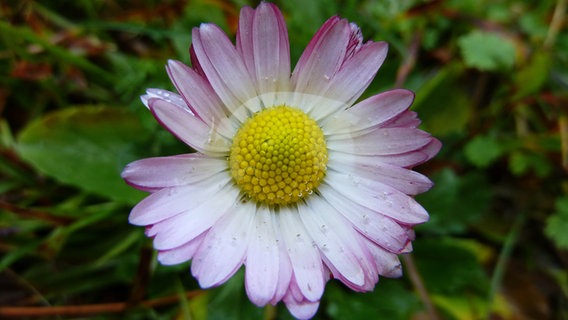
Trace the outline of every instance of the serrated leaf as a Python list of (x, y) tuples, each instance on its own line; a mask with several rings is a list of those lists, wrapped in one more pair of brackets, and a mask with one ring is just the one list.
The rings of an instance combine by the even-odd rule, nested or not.
[(123, 168), (129, 162), (140, 157), (134, 153), (134, 143), (144, 141), (148, 135), (137, 120), (128, 111), (104, 107), (96, 107), (90, 106), (65, 109), (51, 113), (30, 123), (20, 134), (17, 141), (16, 149), (20, 156), (31, 164), (41, 172), (62, 182), (96, 194), (104, 196), (121, 202), (134, 203), (140, 200), (143, 194), (125, 184), (120, 175)]
[(546, 222), (545, 233), (548, 237), (554, 241), (556, 245), (560, 248), (568, 249), (568, 197), (562, 197), (556, 201), (556, 212), (552, 215), (547, 218)]
[(471, 163), (481, 168), (484, 168), (488, 166), (500, 157), (503, 153), (504, 149), (494, 137), (488, 136), (478, 135), (465, 146), (464, 153), (465, 155)]
[(484, 71), (510, 70), (513, 66), (515, 61), (515, 49), (514, 44), (510, 40), (499, 34), (495, 33), (483, 32), (477, 30), (459, 38), (458, 43), (466, 66)]

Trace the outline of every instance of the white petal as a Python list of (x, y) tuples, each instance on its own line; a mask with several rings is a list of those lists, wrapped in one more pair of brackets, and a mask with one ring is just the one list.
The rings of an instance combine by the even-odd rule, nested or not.
[(321, 257), (312, 240), (304, 227), (297, 210), (292, 207), (281, 207), (278, 215), (283, 237), (290, 259), (294, 272), (294, 276), (301, 291), (304, 297), (311, 301), (318, 301), (321, 297), (323, 293), (325, 284)]
[(236, 109), (243, 103), (257, 95), (253, 82), (241, 57), (235, 47), (220, 28), (212, 24), (203, 24), (198, 28), (194, 28), (192, 34), (192, 42), (194, 53), (199, 62), (201, 68), (217, 94), (228, 109), (232, 112)]
[(314, 301), (314, 302), (306, 300), (298, 301), (293, 299), (291, 295), (288, 295), (283, 298), (286, 306), (292, 315), (297, 319), (303, 320), (306, 319), (311, 319), (316, 313), (319, 307), (320, 301)]
[(419, 149), (427, 145), (432, 139), (431, 135), (421, 130), (405, 128), (379, 128), (363, 134), (356, 132), (349, 134), (327, 136), (327, 145), (329, 149), (351, 154), (364, 155), (388, 155), (406, 153)]
[(222, 103), (207, 80), (205, 79), (195, 71), (179, 61), (169, 60), (167, 67), (167, 71), (171, 79), (177, 90), (182, 96), (187, 103), (188, 108), (192, 110), (195, 115), (210, 127), (214, 129), (227, 138), (232, 138), (234, 135), (238, 126), (236, 123), (231, 123), (227, 116), (228, 110), (225, 110)]
[(173, 217), (152, 226), (151, 228), (157, 230), (154, 240), (154, 247), (159, 250), (165, 250), (177, 247), (191, 240), (210, 228), (224, 215), (230, 210), (234, 203), (238, 201), (239, 190), (234, 186), (229, 184), (215, 195), (206, 199), (203, 203)]
[(292, 276), (293, 271), (291, 263), (285, 247), (281, 233), (281, 229), (278, 223), (278, 219), (275, 219), (275, 228), (277, 228), (277, 238), (279, 250), (279, 259), (278, 257), (279, 265), (278, 284), (275, 293), (270, 302), (273, 305), (277, 303), (282, 300), (285, 294), (287, 293)]
[(389, 252), (378, 246), (370, 242), (367, 243), (369, 250), (372, 254), (375, 260), (379, 274), (386, 277), (393, 278), (402, 276), (402, 266), (398, 257), (396, 254)]
[(201, 287), (207, 288), (221, 284), (231, 277), (240, 267), (243, 263), (250, 238), (254, 232), (251, 228), (256, 209), (254, 204), (237, 201), (226, 213), (208, 232), (192, 261), (191, 272), (198, 280)]
[(311, 196), (307, 201), (305, 205), (299, 207), (300, 216), (307, 230), (320, 250), (325, 259), (327, 266), (332, 268), (335, 277), (340, 279), (345, 283), (359, 289), (373, 288), (374, 282), (369, 284), (371, 278), (378, 280), (375, 273), (371, 255), (360, 242), (360, 235), (353, 229), (352, 225), (331, 206), (324, 200), (318, 196)]
[(365, 178), (355, 177), (329, 170), (328, 171), (324, 182), (339, 193), (360, 205), (392, 218), (404, 224), (411, 225), (422, 223), (428, 220), (428, 213), (412, 198), (391, 187)]
[(321, 185), (319, 191), (325, 199), (351, 223), (362, 234), (377, 244), (392, 252), (399, 253), (405, 246), (408, 241), (408, 236), (406, 230), (391, 218), (358, 204), (350, 199), (342, 195), (334, 189), (327, 185)]
[(331, 79), (340, 68), (344, 60), (351, 33), (351, 29), (347, 21), (333, 17), (324, 24), (312, 39), (302, 55), (292, 74), (292, 81), (294, 86), (294, 90), (303, 93), (318, 95), (322, 95), (328, 87)]
[(179, 106), (179, 107), (189, 109), (189, 108), (181, 96), (176, 93), (161, 89), (149, 88), (146, 94), (140, 97), (144, 105), (149, 109), (149, 99), (157, 98)]
[(356, 101), (370, 84), (386, 57), (389, 45), (385, 42), (368, 42), (355, 52), (352, 56), (345, 60), (338, 72), (331, 80), (329, 86), (326, 90), (325, 95), (332, 99), (342, 101), (349, 105)]
[(379, 126), (381, 126), (397, 116), (409, 108), (414, 99), (414, 95), (410, 90), (396, 89), (375, 95), (358, 103), (354, 106), (332, 116), (322, 127), (326, 135), (342, 134), (366, 130)]
[(150, 195), (137, 204), (132, 210), (129, 217), (129, 223), (136, 225), (151, 225), (171, 217), (201, 204), (206, 200), (214, 197), (232, 180), (227, 172), (222, 172), (213, 176), (205, 183), (200, 183), (163, 189)]
[(241, 10), (241, 17), (239, 21), (239, 28), (237, 38), (237, 49), (241, 55), (252, 77), (256, 82), (258, 93), (262, 93), (282, 91), (289, 91), (290, 63), (289, 44), (286, 26), (282, 15), (278, 7), (272, 4), (262, 2), (254, 11), (250, 9), (245, 9)]
[(173, 265), (182, 263), (190, 260), (193, 256), (202, 242), (205, 237), (205, 232), (185, 244), (181, 246), (168, 250), (163, 251), (159, 251), (157, 257), (159, 262), (164, 265)]
[(151, 110), (155, 117), (164, 127), (181, 140), (196, 150), (200, 152), (213, 157), (226, 155), (231, 147), (231, 142), (221, 135), (214, 129), (208, 126), (203, 122), (197, 118), (187, 109), (183, 109), (176, 105), (159, 99), (151, 99), (149, 102)]
[(355, 176), (364, 177), (386, 184), (406, 194), (413, 195), (425, 192), (431, 188), (433, 184), (427, 177), (417, 172), (407, 169), (377, 161), (374, 156), (361, 156), (332, 151), (329, 155), (328, 168), (341, 172)]
[(148, 158), (139, 160), (131, 163), (126, 166), (121, 175), (129, 184), (141, 190), (153, 192), (168, 187), (173, 187), (191, 184), (207, 179), (218, 173), (227, 169), (227, 163), (226, 159), (208, 157), (197, 153), (172, 156)]
[(245, 282), (246, 291), (251, 301), (258, 306), (266, 305), (275, 295), (278, 284), (280, 270), (279, 269), (280, 261), (279, 263), (280, 251), (276, 236), (275, 213), (270, 211), (267, 206), (261, 206), (258, 210), (254, 219), (250, 241), (246, 257)]

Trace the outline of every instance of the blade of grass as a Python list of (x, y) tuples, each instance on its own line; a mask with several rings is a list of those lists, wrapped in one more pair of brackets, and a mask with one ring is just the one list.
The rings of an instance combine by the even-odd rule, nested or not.
[(95, 267), (100, 267), (107, 263), (110, 260), (124, 252), (140, 239), (144, 235), (138, 230), (132, 232), (122, 241), (115, 246), (104, 255), (97, 259), (94, 263)]
[(520, 213), (516, 218), (506, 238), (498, 258), (491, 281), (489, 293), (487, 298), (488, 304), (486, 319), (491, 319), (491, 314), (492, 308), (496, 294), (500, 287), (506, 270), (508, 261), (511, 255), (525, 221), (526, 217), (525, 213)]

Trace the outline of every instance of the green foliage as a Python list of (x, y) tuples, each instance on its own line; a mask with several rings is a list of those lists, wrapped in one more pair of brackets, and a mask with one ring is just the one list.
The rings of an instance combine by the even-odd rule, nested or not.
[(478, 69), (484, 71), (507, 71), (511, 70), (515, 62), (515, 49), (514, 45), (510, 40), (499, 34), (478, 31), (476, 30), (459, 38), (458, 44), (465, 62), (466, 66)]
[[(449, 238), (430, 238), (428, 239), (420, 239), (415, 242), (414, 248), (417, 267), (424, 278), (426, 286), (432, 293), (449, 295), (456, 294), (483, 294), (488, 287), (489, 283), (487, 278), (475, 254), (467, 244), (463, 243), (458, 240)], [(444, 273), (439, 271), (444, 269)]]
[(23, 159), (29, 162), (40, 171), (59, 180), (64, 183), (120, 201), (134, 203), (141, 199), (141, 193), (134, 190), (126, 185), (120, 177), (121, 170), (129, 162), (134, 160), (140, 156), (133, 148), (133, 143), (145, 141), (148, 136), (139, 123), (132, 115), (124, 110), (100, 107), (81, 107), (65, 109), (54, 113), (48, 114), (43, 118), (32, 122), (20, 133), (16, 148)]
[(490, 165), (496, 160), (503, 154), (504, 150), (503, 146), (494, 137), (478, 135), (470, 141), (465, 145), (464, 153), (468, 160), (473, 164), (479, 167), (484, 168)]
[(471, 173), (461, 177), (449, 169), (444, 169), (431, 177), (436, 186), (427, 193), (417, 196), (418, 201), (427, 209), (430, 214), (430, 219), (426, 224), (418, 226), (418, 230), (440, 235), (453, 234), (459, 234), (467, 230), (468, 225), (478, 220), (486, 211), (491, 200), (492, 194), (487, 181), (483, 176), (478, 173)]
[(509, 166), (512, 173), (516, 175), (522, 175), (532, 171), (536, 173), (539, 176), (544, 177), (550, 174), (553, 169), (552, 169), (551, 165), (547, 159), (540, 154), (536, 153), (532, 153), (524, 151), (518, 151), (512, 153), (509, 159)]
[[(422, 294), (409, 275), (421, 278), (429, 299), (443, 319), (563, 319), (568, 313), (567, 263), (568, 231), (568, 125), (565, 117), (568, 92), (568, 35), (564, 14), (566, 1), (472, 0), (422, 1), (374, 0), (275, 1), (282, 9), (288, 26), (293, 67), (318, 27), (335, 13), (359, 25), (366, 40), (389, 42), (389, 55), (363, 98), (396, 87), (410, 88), (417, 94), (412, 109), (418, 113), (424, 129), (443, 141), (443, 151), (433, 160), (414, 169), (432, 178), (435, 187), (415, 199), (428, 210), (431, 220), (415, 228), (414, 259), (417, 271), (405, 264), (403, 279), (381, 279), (372, 293), (355, 293), (331, 279), (315, 319), (413, 319), (430, 317)], [(187, 147), (159, 125), (138, 98), (148, 88), (174, 89), (163, 67), (170, 58), (188, 63), (192, 28), (204, 22), (216, 23), (234, 39), (240, 6), (259, 3), (247, 0), (44, 1), (10, 1), (0, 6), (0, 287), (0, 319), (3, 306), (63, 306), (126, 303), (125, 312), (95, 312), (87, 316), (94, 319), (292, 319), (283, 304), (259, 308), (248, 302), (243, 285), (243, 270), (221, 287), (202, 291), (188, 270), (189, 264), (161, 266), (143, 229), (128, 224), (128, 212), (145, 195), (126, 185), (119, 175), (127, 163), (140, 158), (189, 152)], [(534, 290), (518, 290), (520, 283), (545, 284)], [(171, 301), (151, 306), (142, 304), (166, 297)]]
[(553, 240), (555, 244), (559, 247), (564, 249), (568, 249), (568, 197), (562, 197), (557, 200), (555, 208), (556, 208), (555, 212), (547, 218), (546, 223), (545, 232), (548, 237)]
[(359, 294), (354, 294), (344, 287), (336, 284), (330, 284), (326, 290), (326, 299), (328, 302), (325, 310), (333, 319), (372, 319), (379, 315), (383, 318), (395, 320), (398, 319), (409, 319), (411, 315), (422, 309), (421, 305), (418, 299), (406, 286), (404, 282), (396, 279), (381, 278), (379, 282), (378, 286), (373, 293)]
[(467, 124), (471, 117), (473, 107), (472, 102), (465, 93), (465, 88), (460, 85), (456, 80), (464, 71), (460, 65), (456, 64), (451, 64), (442, 69), (432, 77), (421, 87), (416, 92), (416, 97), (413, 109), (419, 113), (424, 123), (424, 129), (435, 135), (442, 136), (463, 132)]

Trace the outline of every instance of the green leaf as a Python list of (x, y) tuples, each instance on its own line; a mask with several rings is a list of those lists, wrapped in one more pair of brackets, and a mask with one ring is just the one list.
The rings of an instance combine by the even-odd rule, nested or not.
[(473, 107), (472, 102), (464, 87), (458, 86), (458, 79), (463, 73), (463, 67), (457, 64), (449, 64), (442, 69), (434, 76), (423, 84), (416, 93), (416, 98), (413, 105), (413, 109), (418, 113), (423, 122), (422, 127), (427, 131), (436, 136), (442, 136), (465, 131), (468, 122), (471, 117)]
[(124, 110), (94, 106), (65, 109), (49, 114), (30, 123), (19, 135), (16, 148), (21, 157), (30, 163), (38, 170), (62, 182), (96, 194), (104, 196), (121, 202), (132, 203), (139, 201), (143, 194), (130, 187), (121, 179), (120, 174), (126, 164), (140, 157), (135, 151), (133, 144), (147, 140), (148, 135), (133, 115)]
[(431, 177), (435, 185), (429, 192), (417, 196), (417, 199), (430, 214), (430, 219), (427, 223), (417, 226), (417, 230), (424, 231), (434, 234), (459, 234), (464, 232), (469, 224), (479, 219), (486, 210), (490, 201), (492, 196), (491, 189), (488, 183), (481, 174), (474, 172), (461, 176), (456, 175), (456, 173), (449, 169), (444, 169)]
[(481, 168), (484, 168), (488, 166), (500, 157), (503, 153), (503, 148), (499, 142), (494, 137), (488, 136), (478, 135), (466, 145), (464, 151), (465, 155), (471, 163)]
[(413, 314), (421, 308), (421, 303), (417, 297), (409, 290), (405, 286), (405, 282), (399, 279), (393, 279), (381, 278), (374, 291), (366, 293), (356, 293), (336, 283), (332, 283), (328, 284), (324, 298), (326, 302), (326, 313), (330, 315), (332, 319), (351, 319), (355, 320), (360, 319), (399, 319), (403, 320), (411, 318)]
[(545, 234), (551, 239), (552, 239), (559, 248), (568, 249), (568, 197), (561, 197), (556, 202), (556, 211), (553, 215), (549, 216), (546, 221)]
[(504, 296), (498, 295), (492, 305), (490, 306), (485, 297), (468, 295), (433, 295), (432, 299), (438, 308), (443, 310), (447, 314), (449, 319), (464, 320), (468, 320), (483, 319), (479, 315), (488, 314), (488, 309), (491, 309), (492, 318), (503, 319), (511, 319), (511, 311), (508, 302)]
[(454, 238), (432, 238), (428, 239), (419, 239), (414, 242), (414, 256), (417, 268), (423, 279), (428, 290), (434, 294), (459, 294), (470, 293), (479, 295), (484, 297), (489, 286), (488, 278), (484, 272), (480, 262), (477, 258), (476, 253), (468, 242), (463, 243), (459, 240)]
[(244, 286), (244, 270), (241, 269), (223, 285), (216, 289), (211, 290), (212, 292), (208, 307), (209, 312), (207, 318), (210, 320), (228, 320), (232, 319), (236, 320), (241, 319), (262, 319), (263, 309), (252, 304), (247, 298)]
[(477, 30), (459, 38), (458, 43), (465, 62), (466, 66), (484, 71), (506, 71), (512, 69), (515, 61), (515, 48), (513, 42), (499, 34), (495, 33), (483, 32)]
[(545, 177), (549, 175), (553, 170), (552, 166), (546, 156), (540, 153), (523, 151), (523, 150), (512, 152), (509, 158), (509, 167), (512, 173), (516, 175), (522, 175), (527, 173), (532, 169), (540, 177)]
[(516, 92), (513, 98), (514, 101), (537, 93), (544, 85), (549, 77), (552, 64), (550, 55), (546, 52), (537, 52), (532, 58), (526, 66), (519, 70), (519, 72), (515, 73), (514, 79), (516, 87)]

